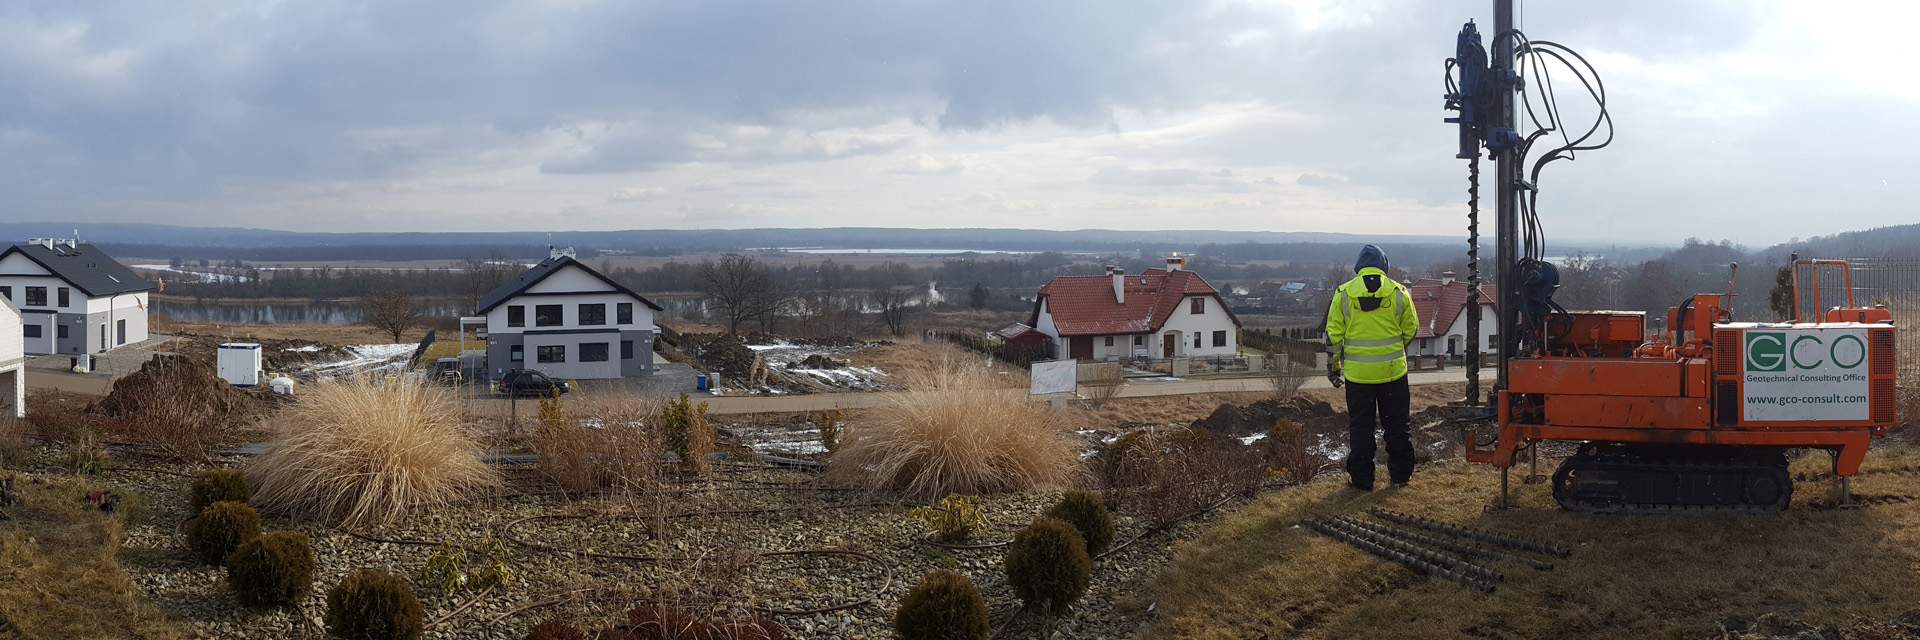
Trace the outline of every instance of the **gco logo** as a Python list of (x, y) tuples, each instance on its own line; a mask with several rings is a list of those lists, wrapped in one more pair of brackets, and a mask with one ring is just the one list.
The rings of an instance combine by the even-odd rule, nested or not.
[(1796, 332), (1790, 335), (1785, 332), (1746, 332), (1745, 369), (1750, 372), (1785, 372), (1790, 364), (1794, 370), (1814, 370), (1830, 365), (1842, 369), (1853, 369), (1863, 364), (1867, 356), (1864, 343), (1857, 335), (1843, 334), (1828, 340), (1816, 332)]

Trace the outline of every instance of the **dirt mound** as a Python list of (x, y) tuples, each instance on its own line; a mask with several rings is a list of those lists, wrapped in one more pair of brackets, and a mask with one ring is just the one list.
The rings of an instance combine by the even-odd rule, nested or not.
[(189, 406), (201, 411), (216, 413), (230, 411), (236, 403), (247, 403), (246, 393), (235, 388), (217, 376), (211, 366), (198, 360), (175, 355), (160, 355), (144, 363), (139, 370), (116, 381), (107, 397), (97, 407), (108, 417), (124, 418), (133, 417), (159, 410), (159, 404)]
[(840, 369), (848, 366), (847, 362), (839, 361), (820, 354), (813, 354), (800, 361), (788, 364), (787, 369)]
[(737, 337), (724, 334), (713, 335), (687, 335), (683, 336), (694, 346), (695, 357), (704, 365), (730, 379), (742, 379), (748, 377), (752, 372), (756, 354)]
[(761, 346), (779, 344), (782, 340), (777, 336), (758, 331), (754, 331), (746, 335), (742, 340), (745, 344), (750, 345)]
[(1226, 404), (1220, 406), (1209, 416), (1193, 422), (1190, 427), (1238, 437), (1267, 432), (1283, 419), (1291, 421), (1312, 431), (1319, 431), (1313, 427), (1328, 426), (1335, 422), (1345, 424), (1344, 413), (1337, 413), (1329, 403), (1301, 397), (1295, 397), (1282, 400), (1264, 400), (1245, 406)]

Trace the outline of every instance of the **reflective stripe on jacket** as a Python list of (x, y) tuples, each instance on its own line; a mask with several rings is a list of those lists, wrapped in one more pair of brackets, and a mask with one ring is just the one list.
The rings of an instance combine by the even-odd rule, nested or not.
[[(1356, 277), (1338, 288), (1330, 305), (1327, 323), (1328, 344), (1332, 360), (1338, 363), (1347, 381), (1365, 384), (1379, 384), (1393, 381), (1407, 374), (1405, 349), (1417, 333), (1419, 320), (1410, 295), (1403, 286), (1387, 277), (1380, 269), (1370, 267), (1361, 270)], [(1364, 280), (1366, 275), (1379, 275), (1381, 283), (1377, 291), (1368, 292)], [(1366, 297), (1377, 300), (1377, 307), (1366, 311), (1363, 301)]]

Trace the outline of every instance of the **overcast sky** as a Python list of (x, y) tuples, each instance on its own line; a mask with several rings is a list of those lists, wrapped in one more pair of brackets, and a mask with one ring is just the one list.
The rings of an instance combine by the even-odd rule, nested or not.
[[(95, 2), (0, 0), (0, 217), (14, 221), (151, 222), (318, 231), (541, 230), (867, 226), (1274, 230), (1464, 235), (1466, 171), (1441, 108), (1442, 64), (1467, 18), (1490, 30), (1491, 2), (1022, 0), (766, 2), (702, 1)], [(1753, 245), (1919, 220), (1920, 168), (1914, 2), (1527, 2), (1521, 24), (1529, 38), (1561, 42), (1587, 55), (1604, 78), (1618, 134), (1612, 147), (1546, 169), (1540, 202), (1549, 239), (1669, 243), (1691, 235)], [(1576, 85), (1558, 92), (1570, 118), (1593, 112)]]

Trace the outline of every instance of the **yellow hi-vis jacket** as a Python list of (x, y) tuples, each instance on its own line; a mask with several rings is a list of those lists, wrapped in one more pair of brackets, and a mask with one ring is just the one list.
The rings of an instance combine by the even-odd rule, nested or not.
[[(1379, 384), (1393, 381), (1407, 374), (1405, 349), (1418, 332), (1419, 322), (1410, 294), (1378, 268), (1369, 267), (1360, 270), (1354, 278), (1337, 289), (1330, 306), (1327, 324), (1328, 343), (1331, 360), (1343, 373), (1346, 381), (1365, 384)], [(1377, 291), (1368, 293), (1363, 277), (1367, 275), (1380, 275), (1380, 285)]]

